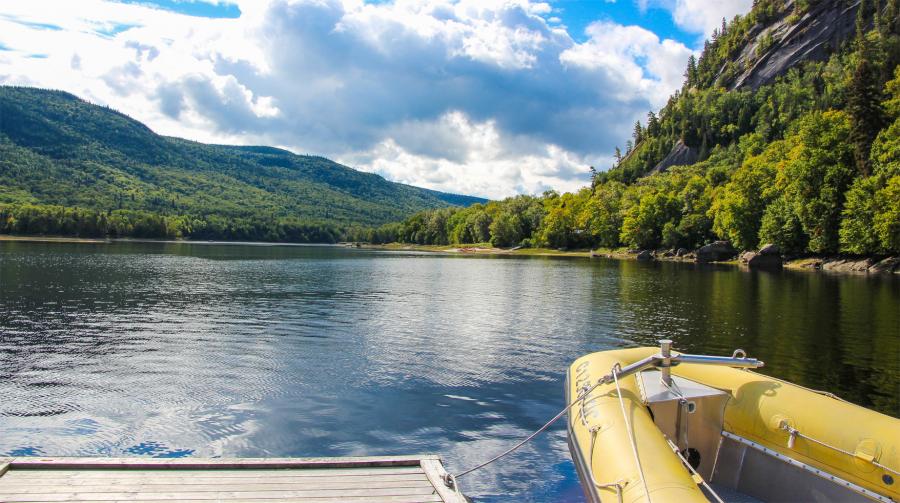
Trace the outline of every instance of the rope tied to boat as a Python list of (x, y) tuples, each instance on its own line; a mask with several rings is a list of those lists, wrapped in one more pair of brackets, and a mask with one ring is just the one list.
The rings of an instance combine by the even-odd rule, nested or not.
[(673, 451), (680, 459), (683, 463), (692, 473), (700, 481), (700, 485), (708, 491), (718, 503), (725, 503), (722, 499), (690, 463), (679, 450), (677, 445), (674, 444), (670, 439), (666, 438), (667, 443)]
[[(787, 447), (793, 450), (795, 438), (801, 438), (827, 448), (846, 455), (856, 459), (863, 459), (854, 452), (851, 452), (819, 440), (804, 434), (797, 429), (791, 426), (785, 421), (780, 422), (780, 428), (789, 434)], [(879, 468), (894, 475), (900, 476), (900, 472), (880, 463), (874, 459), (866, 459), (866, 461)]]
[[(598, 488), (603, 489), (615, 489), (618, 503), (623, 503), (623, 494), (624, 486), (628, 483), (623, 479), (610, 483), (604, 483), (597, 481), (594, 477), (593, 471), (590, 471), (589, 474), (593, 485)], [(594, 448), (596, 441), (596, 436), (600, 429), (600, 427), (596, 425), (590, 428), (591, 440), (589, 462), (592, 467), (594, 459)]]
[[(447, 486), (453, 488), (459, 488), (455, 480), (489, 465), (512, 453), (546, 430), (563, 416), (577, 403), (581, 403), (583, 408), (586, 397), (600, 385), (614, 383), (634, 456), (639, 472), (642, 485), (647, 499), (647, 503), (651, 503), (650, 493), (644, 475), (631, 425), (626, 412), (618, 377), (623, 370), (620, 364), (616, 363), (611, 369), (610, 373), (601, 377), (592, 385), (585, 384), (581, 389), (577, 397), (568, 404), (552, 418), (537, 430), (508, 449), (486, 461), (455, 475), (445, 474), (444, 481)], [(615, 488), (620, 501), (624, 487), (623, 480), (608, 484), (597, 483), (591, 474), (592, 481), (599, 487)]]
[[(570, 403), (551, 419), (537, 430), (510, 448), (494, 457), (478, 465), (461, 472), (451, 477), (457, 479), (486, 466), (512, 453), (547, 429), (569, 411), (576, 403), (580, 403), (586, 396), (600, 385), (605, 382), (603, 377), (591, 386), (585, 385), (577, 398)], [(448, 475), (445, 480), (449, 487), (451, 476)]]
[[(457, 488), (455, 480), (491, 464), (512, 453), (547, 429), (564, 415), (577, 403), (582, 403), (581, 417), (585, 425), (584, 404), (588, 395), (600, 385), (615, 384), (622, 413), (628, 432), (633, 452), (648, 503), (650, 503), (650, 492), (647, 486), (634, 437), (624, 404), (618, 379), (640, 372), (645, 369), (654, 367), (666, 370), (672, 366), (683, 363), (722, 365), (738, 368), (760, 368), (764, 363), (754, 358), (746, 358), (744, 350), (736, 350), (732, 357), (723, 357), (683, 354), (671, 355), (665, 345), (672, 341), (661, 341), (661, 353), (650, 356), (624, 367), (617, 363), (612, 367), (610, 373), (601, 377), (592, 385), (585, 384), (577, 396), (551, 419), (537, 430), (505, 451), (484, 462), (454, 475), (446, 474), (443, 478), (446, 485), (452, 488)], [(600, 486), (607, 487), (616, 486), (619, 493), (625, 485), (617, 483)]]
[(551, 426), (570, 410), (577, 403), (581, 403), (583, 407), (584, 401), (591, 392), (599, 386), (603, 384), (609, 384), (617, 379), (616, 372), (621, 372), (621, 366), (617, 363), (612, 369), (610, 373), (601, 377), (592, 385), (585, 384), (581, 389), (577, 397), (546, 423), (537, 430), (522, 440), (505, 451), (490, 459), (482, 463), (461, 472), (455, 475), (448, 474), (444, 476), (444, 481), (448, 487), (456, 487), (455, 480), (491, 464), (512, 453), (530, 441)]
[(637, 466), (641, 482), (645, 492), (647, 502), (651, 503), (650, 492), (646, 482), (642, 466), (638, 452), (636, 442), (625, 407), (618, 379), (618, 375), (622, 370), (621, 365), (617, 362), (613, 367), (611, 373), (613, 377), (621, 410), (630, 442), (635, 461)]

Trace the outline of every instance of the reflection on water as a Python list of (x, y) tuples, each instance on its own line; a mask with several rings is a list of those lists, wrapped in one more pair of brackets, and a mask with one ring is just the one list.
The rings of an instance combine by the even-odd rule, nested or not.
[[(537, 428), (563, 406), (563, 376), (568, 363), (586, 352), (616, 347), (654, 344), (658, 338), (673, 338), (678, 350), (729, 355), (738, 346), (767, 362), (766, 372), (812, 387), (830, 390), (849, 400), (900, 416), (900, 282), (895, 278), (842, 277), (800, 273), (749, 273), (735, 268), (604, 260), (449, 256), (360, 251), (340, 248), (171, 243), (76, 244), (0, 242), (0, 455), (269, 456), (320, 456), (440, 453), (451, 472), (469, 467)], [(479, 500), (581, 501), (562, 425), (502, 463), (466, 477), (463, 487)]]

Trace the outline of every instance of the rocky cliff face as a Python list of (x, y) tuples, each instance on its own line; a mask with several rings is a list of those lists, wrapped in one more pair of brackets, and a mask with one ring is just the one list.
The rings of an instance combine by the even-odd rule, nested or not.
[[(806, 12), (801, 17), (795, 14), (795, 0), (787, 0), (774, 20), (758, 24), (750, 30), (747, 43), (730, 64), (740, 70), (723, 83), (730, 90), (745, 88), (756, 89), (764, 85), (769, 84), (795, 66), (808, 60), (825, 60), (847, 40), (854, 36), (857, 11), (860, 4), (859, 0), (811, 0)], [(697, 149), (688, 146), (679, 140), (670, 151), (649, 173), (662, 172), (673, 166), (690, 165), (700, 160)], [(719, 75), (725, 73), (727, 64), (719, 70)]]
[(769, 83), (799, 63), (809, 60), (824, 60), (846, 40), (854, 35), (856, 14), (860, 1), (832, 0), (818, 1), (811, 2), (807, 12), (798, 19), (793, 13), (793, 2), (789, 1), (781, 12), (780, 18), (766, 25), (756, 25), (751, 33), (751, 42), (746, 45), (735, 61), (737, 67), (742, 69), (728, 85), (729, 89), (748, 87), (755, 89)]
[(696, 148), (689, 147), (680, 140), (673, 146), (671, 151), (651, 170), (650, 174), (666, 171), (669, 167), (676, 166), (690, 165), (698, 161), (698, 153)]

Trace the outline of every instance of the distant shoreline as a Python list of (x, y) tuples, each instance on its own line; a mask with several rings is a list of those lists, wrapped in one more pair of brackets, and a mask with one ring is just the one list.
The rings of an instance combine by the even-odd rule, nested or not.
[[(482, 245), (423, 245), (400, 243), (392, 243), (382, 245), (360, 244), (358, 248), (365, 249), (395, 251), (409, 251), (452, 254), (566, 257), (591, 258), (600, 258), (638, 261), (638, 253), (621, 248), (613, 249), (558, 250), (542, 248), (527, 248), (509, 249), (495, 248)], [(803, 257), (786, 259), (783, 264), (783, 269), (807, 272), (821, 272), (833, 274), (851, 274), (857, 276), (873, 276), (877, 277), (890, 276), (891, 271), (868, 272), (864, 269), (858, 270), (867, 264), (872, 265), (880, 261), (877, 257), (836, 256), (805, 256)], [(652, 261), (664, 262), (697, 263), (693, 258), (671, 257), (655, 252)], [(731, 260), (709, 262), (709, 264), (734, 266), (746, 270), (750, 269), (736, 258)], [(900, 265), (892, 273), (900, 275)]]
[(53, 236), (24, 236), (16, 235), (0, 234), (0, 241), (40, 242), (82, 243), (106, 243), (111, 242), (114, 240), (103, 238), (85, 238), (75, 237)]
[(388, 251), (411, 251), (437, 253), (479, 255), (534, 256), (555, 256), (588, 258), (592, 255), (590, 250), (557, 250), (545, 248), (516, 248), (508, 249), (491, 247), (480, 244), (436, 245), (423, 245), (402, 243), (372, 244), (361, 243), (356, 247), (362, 249)]
[[(233, 245), (295, 247), (336, 247), (380, 251), (405, 251), (442, 254), (462, 255), (568, 257), (575, 258), (600, 258), (637, 261), (637, 253), (622, 248), (616, 249), (598, 249), (560, 250), (545, 248), (514, 248), (508, 249), (492, 247), (486, 244), (454, 245), (425, 245), (402, 243), (374, 244), (342, 242), (338, 243), (301, 243), (279, 242), (195, 240), (182, 239), (116, 238), (88, 238), (60, 236), (16, 235), (0, 234), (0, 242), (68, 243), (83, 244), (142, 243), (209, 245)], [(857, 276), (891, 276), (890, 271), (865, 271), (865, 264), (873, 264), (879, 261), (876, 257), (828, 256), (805, 256), (805, 257), (786, 259), (783, 265), (784, 269), (808, 272), (822, 272), (836, 274), (849, 274)], [(652, 261), (666, 262), (697, 263), (693, 260), (680, 257), (669, 257), (657, 252)], [(745, 270), (749, 269), (737, 259), (726, 261), (717, 261), (710, 264), (735, 266)], [(893, 274), (900, 275), (900, 265), (893, 270)]]
[(124, 243), (143, 243), (217, 245), (236, 245), (314, 247), (327, 247), (346, 246), (346, 243), (302, 243), (280, 242), (252, 241), (195, 240), (185, 239), (124, 238), (86, 238), (67, 236), (16, 235), (0, 234), (0, 242), (65, 243), (101, 244)]

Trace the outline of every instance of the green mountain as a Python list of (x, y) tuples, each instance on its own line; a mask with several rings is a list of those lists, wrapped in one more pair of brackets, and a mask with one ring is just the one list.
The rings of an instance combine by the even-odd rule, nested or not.
[(0, 232), (159, 237), (309, 241), (332, 241), (344, 238), (351, 229), (400, 219), (424, 209), (485, 202), (480, 198), (443, 193), (387, 181), (378, 175), (357, 171), (319, 156), (300, 156), (277, 148), (210, 145), (157, 135), (144, 125), (116, 111), (91, 104), (65, 92), (3, 85), (0, 89)]
[(533, 245), (558, 248), (621, 247), (644, 249), (693, 249), (715, 240), (727, 240), (740, 249), (755, 249), (764, 243), (775, 243), (786, 253), (886, 255), (900, 252), (900, 1), (842, 0), (756, 0), (750, 12), (723, 23), (706, 43), (699, 58), (688, 61), (683, 87), (672, 95), (665, 106), (634, 125), (634, 133), (623, 152), (616, 148), (616, 164), (607, 171), (594, 171), (593, 184), (576, 193), (523, 196), (462, 209), (435, 210), (415, 215), (398, 225), (382, 228), (377, 238), (425, 243), (490, 242), (500, 246)]
[[(865, 58), (876, 74), (867, 75), (870, 98), (876, 101), (898, 60), (896, 34), (896, 2), (892, 1), (877, 14), (871, 1), (824, 0), (818, 1), (757, 0), (750, 12), (731, 21), (715, 31), (698, 59), (691, 58), (686, 69), (684, 85), (670, 97), (667, 104), (657, 113), (650, 112), (645, 125), (637, 124), (624, 154), (613, 170), (613, 178), (627, 181), (677, 165), (688, 165), (707, 159), (716, 147), (724, 147), (737, 142), (748, 133), (759, 133), (765, 143), (783, 139), (800, 116), (814, 110), (849, 110), (855, 68), (861, 61), (860, 45), (864, 45)], [(884, 127), (884, 111), (873, 109), (871, 120)]]

